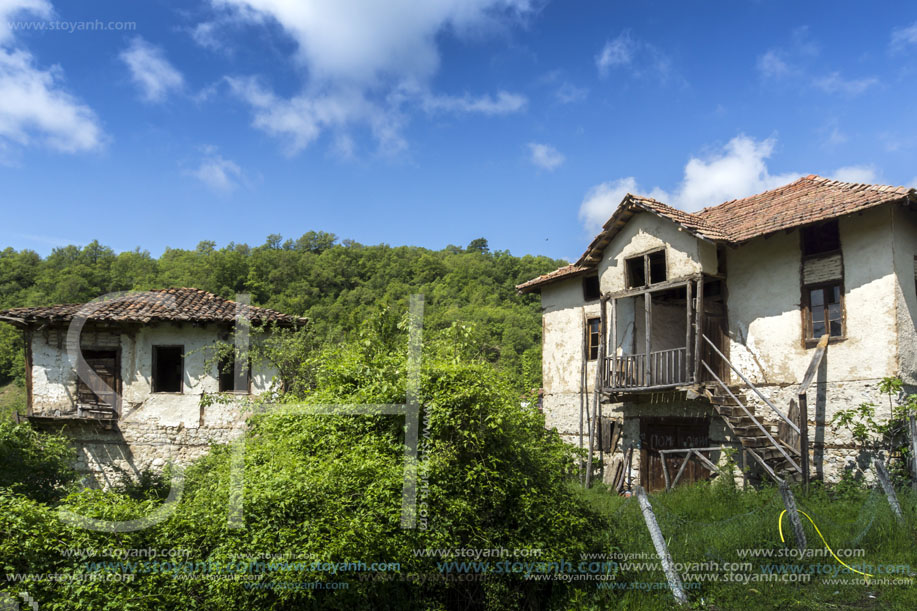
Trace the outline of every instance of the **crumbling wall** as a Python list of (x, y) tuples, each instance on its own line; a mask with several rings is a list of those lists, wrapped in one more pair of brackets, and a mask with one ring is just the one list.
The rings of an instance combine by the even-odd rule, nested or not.
[[(221, 394), (221, 400), (205, 406), (201, 403), (204, 393), (215, 394), (219, 391), (218, 371), (211, 349), (226, 331), (216, 325), (196, 326), (163, 323), (134, 329), (85, 329), (81, 341), (84, 349), (120, 348), (121, 416), (110, 426), (76, 420), (77, 404), (76, 397), (77, 377), (66, 353), (66, 329), (52, 329), (32, 333), (32, 400), (31, 415), (52, 418), (42, 425), (60, 429), (61, 424), (79, 452), (77, 468), (102, 486), (126, 475), (134, 477), (147, 469), (158, 470), (170, 462), (183, 465), (205, 453), (212, 443), (225, 443), (242, 433), (245, 415), (241, 407), (245, 396)], [(180, 345), (184, 347), (183, 388), (181, 393), (152, 393), (152, 349), (153, 345)], [(251, 389), (254, 395), (269, 391), (274, 372), (267, 364), (255, 362), (253, 366)]]

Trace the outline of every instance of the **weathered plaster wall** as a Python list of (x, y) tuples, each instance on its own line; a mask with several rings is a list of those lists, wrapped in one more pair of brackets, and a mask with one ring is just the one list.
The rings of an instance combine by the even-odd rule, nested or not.
[(624, 290), (626, 286), (624, 259), (661, 247), (666, 247), (667, 269), (668, 279), (680, 278), (701, 272), (715, 273), (717, 268), (717, 255), (715, 246), (698, 239), (689, 233), (681, 230), (674, 223), (649, 213), (641, 213), (634, 216), (609, 243), (598, 266), (602, 293)]
[(917, 288), (915, 282), (917, 247), (917, 212), (899, 206), (894, 212), (893, 239), (894, 258), (896, 277), (896, 304), (898, 341), (897, 346), (897, 368), (899, 374), (908, 385), (917, 385)]
[[(120, 472), (135, 475), (147, 468), (158, 469), (171, 460), (183, 465), (207, 451), (210, 443), (225, 443), (241, 432), (244, 420), (239, 401), (220, 402), (201, 407), (202, 393), (218, 393), (217, 365), (206, 361), (213, 359), (210, 349), (224, 332), (216, 325), (204, 326), (159, 324), (124, 333), (86, 329), (81, 339), (84, 349), (120, 348), (122, 390), (121, 415), (112, 431), (96, 425), (69, 421), (67, 431), (80, 453), (77, 467), (103, 483), (110, 483)], [(32, 334), (32, 415), (57, 417), (75, 415), (77, 378), (66, 352), (65, 331), (52, 330)], [(151, 393), (152, 349), (154, 345), (181, 345), (185, 351), (182, 393)], [(251, 388), (256, 395), (269, 390), (274, 372), (264, 364), (254, 363)]]
[[(754, 240), (728, 252), (728, 311), (731, 361), (753, 381), (762, 384), (799, 384), (815, 349), (803, 347), (800, 273), (801, 257), (799, 232), (793, 231)], [(892, 252), (891, 208), (880, 208), (840, 219), (839, 228), (843, 255), (847, 339), (830, 344), (827, 380), (872, 380), (895, 374), (896, 294)]]
[[(582, 281), (579, 277), (544, 287), (542, 291), (543, 333), (543, 408), (548, 428), (555, 428), (569, 441), (579, 444), (579, 425), (581, 402), (591, 397), (594, 386), (596, 371), (596, 361), (586, 361), (584, 369), (585, 327), (586, 319), (599, 316), (600, 305), (598, 301), (586, 303), (583, 299)], [(585, 385), (587, 395), (580, 394)]]

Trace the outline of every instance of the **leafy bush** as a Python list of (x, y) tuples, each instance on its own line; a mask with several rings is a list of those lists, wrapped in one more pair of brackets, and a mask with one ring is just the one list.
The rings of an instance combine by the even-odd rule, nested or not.
[(76, 473), (72, 467), (75, 456), (75, 452), (66, 437), (38, 432), (27, 423), (16, 423), (0, 420), (0, 487), (8, 487), (33, 499), (44, 502), (52, 502), (64, 495), (68, 485), (75, 481)]

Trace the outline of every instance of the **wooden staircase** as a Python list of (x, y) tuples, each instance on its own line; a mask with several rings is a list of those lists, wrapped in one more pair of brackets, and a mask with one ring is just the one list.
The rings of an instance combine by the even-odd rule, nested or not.
[[(714, 393), (707, 389), (705, 394), (717, 413), (721, 416), (728, 428), (751, 458), (757, 462), (774, 479), (796, 479), (801, 473), (795, 465), (800, 465), (800, 451), (783, 441), (773, 426), (761, 423), (756, 414), (754, 404), (746, 405), (747, 412), (735, 402), (731, 396), (721, 392)], [(742, 391), (737, 387), (733, 387), (729, 389), (737, 398)], [(762, 427), (770, 434), (771, 439), (762, 431)], [(779, 446), (778, 448), (772, 443), (772, 438)], [(789, 458), (784, 454), (789, 454)]]
[[(798, 391), (798, 404), (792, 400), (789, 407), (789, 415), (785, 414), (757, 389), (753, 383), (735, 367), (707, 336), (702, 334), (701, 338), (709, 344), (714, 354), (720, 357), (744, 384), (744, 387), (729, 387), (706, 361), (700, 361), (701, 365), (715, 382), (717, 386), (705, 387), (703, 392), (743, 447), (743, 452), (754, 460), (776, 483), (782, 483), (786, 478), (801, 479), (807, 486), (809, 478), (808, 455), (808, 431), (806, 393), (827, 350), (828, 336), (824, 335), (820, 340)], [(773, 426), (764, 424), (755, 412), (755, 404), (748, 401), (745, 395), (751, 391), (780, 419), (775, 431)]]

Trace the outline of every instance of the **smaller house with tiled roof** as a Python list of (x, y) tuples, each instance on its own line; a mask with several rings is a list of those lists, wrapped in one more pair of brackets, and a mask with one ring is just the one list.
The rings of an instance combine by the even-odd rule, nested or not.
[(293, 328), (305, 324), (305, 319), (224, 299), (205, 291), (187, 287), (126, 293), (85, 304), (14, 308), (0, 311), (0, 320), (21, 329), (25, 339), (28, 418), (36, 425), (65, 432), (79, 449), (78, 467), (104, 485), (124, 475), (135, 477), (147, 469), (157, 469), (169, 462), (186, 463), (206, 451), (212, 442), (227, 442), (241, 431), (240, 396), (255, 395), (270, 391), (276, 371), (269, 364), (247, 356), (245, 343), (264, 337), (255, 329)]
[(617, 487), (639, 483), (653, 490), (710, 476), (731, 446), (739, 462), (755, 477), (835, 480), (847, 469), (863, 469), (870, 458), (845, 431), (830, 426), (833, 414), (868, 401), (876, 405), (878, 419), (889, 417), (889, 403), (878, 394), (878, 383), (885, 377), (900, 376), (912, 390), (917, 386), (917, 191), (902, 187), (848, 183), (810, 175), (773, 190), (688, 213), (649, 198), (627, 195), (577, 262), (517, 286), (520, 292), (540, 292), (543, 312), (543, 404), (548, 423), (572, 443), (601, 452), (605, 479)]

